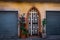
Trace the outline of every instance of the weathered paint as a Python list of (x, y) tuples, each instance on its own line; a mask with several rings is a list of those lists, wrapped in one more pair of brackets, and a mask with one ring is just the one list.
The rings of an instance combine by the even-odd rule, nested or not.
[(59, 4), (57, 3), (29, 3), (23, 2), (25, 3), (20, 3), (8, 2), (0, 2), (0, 10), (18, 10), (19, 14), (20, 17), (20, 14), (26, 13), (27, 15), (27, 13), (31, 7), (35, 6), (39, 11), (41, 14), (41, 20), (45, 17), (45, 13), (47, 12), (44, 11), (49, 10), (56, 10), (57, 11), (58, 10), (59, 12), (60, 8), (60, 2)]
[(26, 15), (30, 9), (31, 8), (34, 6), (38, 9), (41, 15), (41, 23), (44, 17), (45, 19), (46, 11), (49, 10), (55, 11), (53, 10), (58, 11), (60, 11), (60, 3), (27, 3), (25, 2), (21, 3), (9, 2), (0, 2), (0, 10), (17, 10), (18, 12), (19, 17), (21, 14), (25, 13), (25, 17)]

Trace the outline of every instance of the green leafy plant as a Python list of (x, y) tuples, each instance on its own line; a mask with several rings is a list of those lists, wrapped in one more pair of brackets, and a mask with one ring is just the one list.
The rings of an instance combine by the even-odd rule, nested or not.
[(46, 23), (46, 19), (44, 18), (42, 22), (43, 28), (43, 33), (45, 33), (45, 30), (44, 30)]
[(46, 19), (44, 18), (42, 22), (42, 25), (45, 26), (46, 24)]
[(21, 33), (26, 35), (28, 33), (24, 26), (22, 26), (21, 25), (20, 30), (24, 31)]
[(25, 18), (23, 17), (21, 17), (20, 22), (20, 30), (22, 30), (22, 34), (26, 34), (25, 35), (28, 33), (25, 27)]

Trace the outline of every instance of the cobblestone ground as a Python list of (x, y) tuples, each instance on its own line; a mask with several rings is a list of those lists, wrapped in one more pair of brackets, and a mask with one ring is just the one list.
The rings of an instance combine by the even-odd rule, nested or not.
[(23, 39), (15, 38), (11, 37), (13, 38), (0, 38), (0, 40), (60, 40), (60, 35), (51, 35), (47, 36), (47, 38), (29, 38)]

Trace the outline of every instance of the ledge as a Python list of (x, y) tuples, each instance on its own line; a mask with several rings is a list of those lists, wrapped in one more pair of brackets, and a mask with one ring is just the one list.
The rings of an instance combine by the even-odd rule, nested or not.
[(47, 3), (60, 3), (60, 0), (0, 0), (0, 1), (9, 2), (36, 2)]

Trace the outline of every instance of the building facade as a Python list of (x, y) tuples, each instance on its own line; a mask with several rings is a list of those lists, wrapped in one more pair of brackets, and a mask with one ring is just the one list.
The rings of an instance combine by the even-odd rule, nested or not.
[[(24, 14), (25, 14), (26, 22), (26, 30), (27, 28), (29, 35), (28, 33), (28, 37), (33, 36), (42, 36), (44, 34), (43, 31), (43, 25), (42, 22), (44, 18), (45, 20), (46, 16), (46, 11), (60, 11), (60, 3), (50, 3), (44, 2), (46, 3), (36, 2), (30, 2), (32, 3), (26, 2), (18, 2), (20, 3), (14, 2), (2, 2), (4, 1), (0, 2), (0, 10), (5, 10), (5, 11), (9, 10), (10, 11), (11, 10), (12, 11), (16, 10), (14, 11), (18, 11), (18, 17), (19, 17)], [(18, 36), (21, 36), (20, 31), (18, 26)], [(46, 32), (47, 31), (45, 31), (45, 34), (46, 36)], [(45, 27), (44, 31), (45, 29), (46, 30), (46, 27)]]

